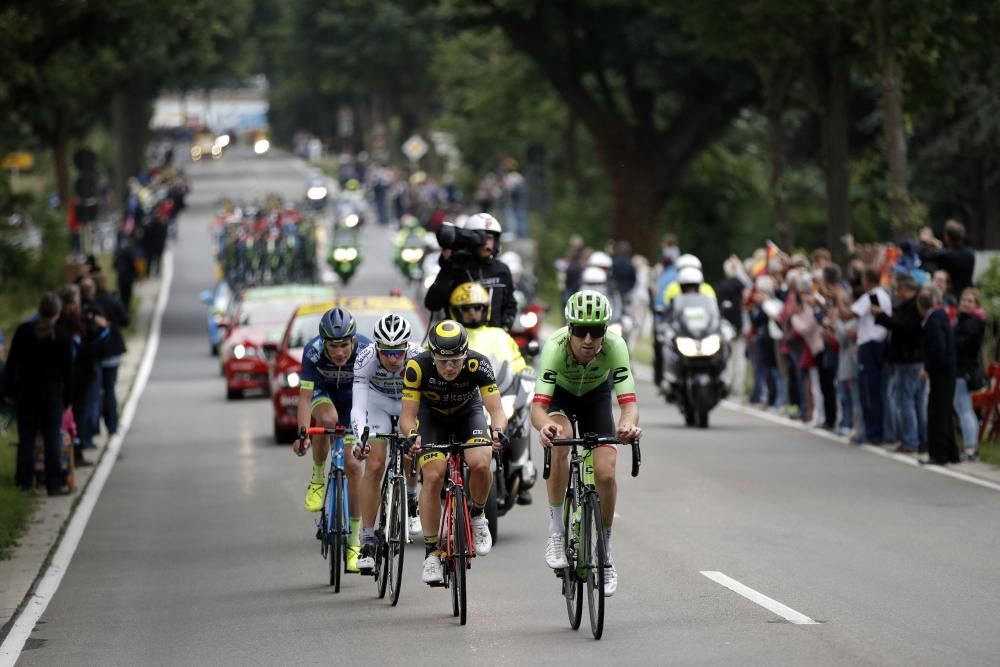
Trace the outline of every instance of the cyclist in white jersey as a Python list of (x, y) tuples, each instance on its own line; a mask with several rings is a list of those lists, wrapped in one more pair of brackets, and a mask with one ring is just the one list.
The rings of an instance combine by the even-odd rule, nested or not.
[[(412, 328), (404, 318), (396, 314), (389, 314), (382, 317), (374, 327), (374, 343), (358, 353), (354, 369), (353, 400), (351, 414), (351, 425), (357, 441), (353, 450), (354, 457), (367, 461), (360, 486), (362, 526), (360, 555), (357, 569), (362, 573), (371, 573), (374, 569), (375, 539), (374, 526), (379, 503), (387, 449), (384, 440), (369, 439), (367, 444), (361, 444), (361, 435), (366, 426), (371, 434), (392, 432), (391, 416), (400, 416), (403, 387), (402, 372), (408, 360), (421, 352), (420, 348), (409, 343)], [(407, 479), (407, 498), (412, 533), (414, 521), (420, 527), (417, 510), (416, 479)]]

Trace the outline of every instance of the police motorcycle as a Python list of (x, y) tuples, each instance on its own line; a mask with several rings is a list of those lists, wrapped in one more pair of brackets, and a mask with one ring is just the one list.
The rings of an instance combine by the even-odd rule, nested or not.
[(730, 324), (722, 318), (715, 298), (696, 292), (683, 292), (674, 297), (664, 312), (661, 335), (663, 341), (664, 363), (663, 389), (667, 401), (676, 404), (684, 416), (686, 425), (707, 428), (709, 424), (709, 412), (729, 393), (724, 378), (729, 352), (729, 345), (735, 334)]
[(319, 213), (325, 210), (329, 201), (331, 194), (328, 181), (326, 177), (322, 175), (312, 175), (306, 180), (305, 203), (305, 209)]
[(401, 227), (394, 240), (393, 260), (400, 273), (411, 283), (419, 283), (423, 277), (423, 260), (426, 254), (428, 234), (416, 217), (411, 215), (404, 215), (401, 221)]
[[(486, 513), (494, 543), (498, 535), (498, 518), (506, 514), (515, 504), (526, 505), (532, 502), (529, 490), (535, 484), (537, 473), (530, 452), (531, 435), (530, 408), (534, 395), (535, 376), (533, 368), (525, 363), (510, 335), (498, 327), (480, 326), (479, 322), (485, 322), (486, 312), (490, 299), (488, 292), (478, 283), (469, 282), (457, 286), (449, 298), (449, 315), (465, 325), (469, 338), (469, 348), (489, 358), (493, 367), (502, 405), (508, 421), (505, 431), (509, 441), (499, 455), (499, 466), (495, 458), (492, 466), (494, 481), (486, 505)], [(479, 307), (478, 315), (462, 311)]]
[(345, 193), (334, 203), (332, 234), (327, 262), (339, 278), (342, 284), (347, 285), (360, 265), (363, 258), (359, 227), (364, 223), (364, 202), (358, 198)]

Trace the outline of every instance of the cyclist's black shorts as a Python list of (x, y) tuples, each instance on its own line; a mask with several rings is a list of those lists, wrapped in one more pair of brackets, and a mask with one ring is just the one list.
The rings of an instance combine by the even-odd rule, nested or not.
[[(421, 404), (418, 411), (417, 429), (423, 444), (442, 444), (451, 441), (491, 443), (492, 439), (487, 430), (487, 422), (481, 403), (477, 401), (468, 408), (453, 414), (445, 415)], [(446, 460), (446, 455), (441, 452), (429, 452), (420, 455), (418, 459), (420, 466), (434, 460)]]
[(557, 385), (553, 393), (551, 402), (547, 408), (547, 414), (553, 414), (560, 413), (569, 416), (575, 415), (579, 434), (594, 433), (602, 437), (614, 436), (617, 432), (611, 406), (611, 384), (603, 383), (581, 396), (577, 396)]

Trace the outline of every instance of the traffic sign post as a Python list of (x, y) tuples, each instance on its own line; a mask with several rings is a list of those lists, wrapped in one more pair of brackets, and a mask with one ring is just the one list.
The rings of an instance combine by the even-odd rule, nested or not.
[(429, 149), (427, 142), (419, 134), (414, 134), (404, 142), (401, 148), (402, 152), (411, 162), (415, 163), (425, 156)]

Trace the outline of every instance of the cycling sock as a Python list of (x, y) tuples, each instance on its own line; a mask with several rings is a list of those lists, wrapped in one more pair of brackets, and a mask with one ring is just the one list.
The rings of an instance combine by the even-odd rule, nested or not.
[(431, 555), (437, 551), (438, 541), (438, 535), (424, 537), (425, 547), (425, 557)]
[(485, 506), (477, 504), (474, 500), (470, 503), (471, 507), (471, 514), (473, 518), (477, 518), (483, 516), (485, 512)]
[(602, 531), (603, 531), (606, 548), (607, 556), (609, 560), (611, 556), (611, 538), (612, 526), (603, 526)]
[(564, 534), (565, 530), (563, 519), (563, 504), (561, 503), (554, 505), (550, 505), (549, 509), (550, 513), (550, 524), (549, 529), (550, 535), (560, 535)]
[(311, 483), (316, 484), (323, 484), (325, 480), (324, 479), (324, 474), (325, 462), (314, 462), (312, 468), (312, 476)]
[(407, 485), (406, 489), (406, 493), (408, 501), (416, 502), (418, 495), (418, 490), (416, 485), (412, 486)]
[(375, 542), (375, 532), (374, 527), (366, 527), (362, 528), (361, 535), (361, 541), (362, 545), (373, 545)]
[(360, 537), (361, 521), (360, 517), (350, 517), (349, 522), (350, 528), (350, 532), (348, 540), (348, 546), (358, 546), (360, 543)]

